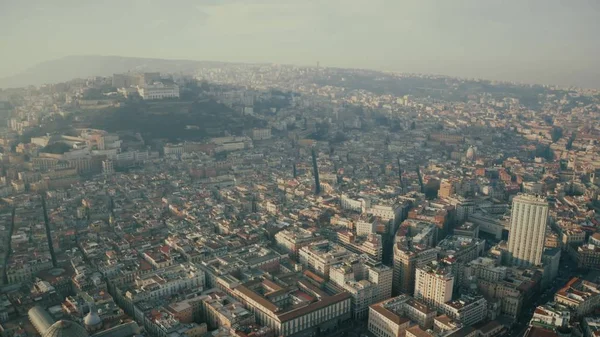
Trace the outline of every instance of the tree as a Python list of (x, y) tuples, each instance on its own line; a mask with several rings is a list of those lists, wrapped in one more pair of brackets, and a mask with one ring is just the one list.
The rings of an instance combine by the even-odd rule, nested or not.
[(92, 100), (93, 99), (103, 99), (107, 97), (105, 95), (104, 97), (102, 90), (97, 88), (88, 88), (83, 94), (83, 98)]
[(551, 138), (553, 142), (557, 142), (563, 136), (563, 132), (562, 128), (558, 127), (554, 127), (551, 132)]
[(55, 154), (62, 154), (70, 150), (71, 148), (70, 146), (64, 143), (57, 142), (57, 143), (50, 144), (45, 147), (41, 150), (41, 152)]
[(552, 150), (549, 145), (542, 144), (538, 144), (536, 147), (534, 154), (534, 157), (540, 157), (544, 158), (549, 161), (552, 161), (554, 158), (554, 154)]

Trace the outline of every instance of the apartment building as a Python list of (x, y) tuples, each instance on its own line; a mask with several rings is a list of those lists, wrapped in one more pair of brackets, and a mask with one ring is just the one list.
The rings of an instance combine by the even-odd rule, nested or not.
[(442, 305), (441, 310), (443, 312), (452, 319), (461, 323), (465, 326), (471, 326), (484, 320), (487, 315), (487, 302), (483, 296), (470, 296), (463, 295), (459, 299), (447, 302)]
[(357, 258), (350, 261), (332, 267), (330, 271), (330, 282), (351, 294), (352, 300), (353, 318), (360, 319), (367, 317), (369, 305), (376, 303), (390, 297), (392, 290), (392, 269), (378, 262), (368, 260), (360, 258)]
[(404, 335), (405, 331), (412, 323), (416, 323), (424, 329), (431, 329), (437, 311), (408, 295), (401, 295), (396, 297), (386, 299), (370, 306), (369, 315), (368, 327), (371, 332), (377, 336), (385, 337), (386, 336), (397, 336)]
[(126, 292), (125, 296), (134, 302), (152, 298), (165, 297), (187, 289), (194, 289), (201, 290), (205, 284), (205, 272), (192, 263), (183, 263), (174, 265), (145, 274), (136, 277), (132, 288)]
[(331, 266), (342, 263), (343, 262), (352, 255), (352, 253), (340, 245), (331, 242), (327, 240), (323, 240), (319, 241), (313, 242), (301, 248), (299, 252), (299, 262), (305, 267), (328, 279)]
[(437, 249), (431, 247), (435, 241), (436, 225), (431, 223), (409, 219), (404, 221), (401, 225), (396, 234), (393, 249), (393, 288), (394, 294), (413, 294), (415, 281), (416, 268), (433, 261), (437, 261), (438, 253)]
[(444, 304), (452, 299), (454, 280), (451, 270), (448, 266), (435, 262), (435, 261), (417, 268), (416, 273), (414, 295), (415, 298), (421, 300), (426, 304), (432, 307), (441, 308)]
[(203, 316), (209, 326), (210, 327), (215, 329), (219, 327), (235, 328), (241, 326), (255, 323), (255, 317), (253, 313), (245, 308), (242, 304), (230, 296), (219, 290), (215, 289), (203, 292), (201, 299)]
[(297, 259), (299, 250), (303, 247), (309, 244), (318, 240), (318, 237), (315, 237), (311, 231), (294, 226), (286, 229), (279, 232), (275, 235), (275, 241), (277, 246), (290, 254), (293, 258)]
[(571, 316), (569, 307), (561, 304), (555, 303), (548, 303), (536, 307), (533, 314), (530, 324), (539, 324), (543, 326), (552, 326), (559, 327), (568, 326)]
[(146, 84), (138, 87), (138, 92), (142, 99), (147, 100), (158, 100), (168, 98), (179, 98), (180, 94), (179, 86), (175, 84), (165, 84), (160, 82), (156, 82), (152, 84)]
[[(379, 303), (371, 306), (370, 305), (368, 323), (368, 330), (376, 336), (379, 337), (399, 337), (404, 336), (411, 323), (410, 319), (398, 313), (398, 311), (394, 305), (386, 305), (386, 303)], [(391, 300), (386, 300), (386, 302), (391, 302)]]
[(477, 282), (477, 280), (485, 280), (491, 282), (498, 282), (506, 277), (508, 269), (507, 267), (499, 266), (497, 264), (497, 260), (485, 257), (480, 257), (469, 262), (462, 271), (463, 275), (461, 278), (464, 286), (468, 286), (470, 283)]
[(577, 278), (573, 278), (561, 289), (555, 294), (554, 300), (558, 303), (572, 308), (576, 317), (581, 317), (587, 315), (600, 306), (600, 287), (598, 284)]

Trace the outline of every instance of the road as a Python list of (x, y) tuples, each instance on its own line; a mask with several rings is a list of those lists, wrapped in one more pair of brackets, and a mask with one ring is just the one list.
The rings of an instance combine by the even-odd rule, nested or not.
[(523, 304), (519, 318), (509, 331), (509, 336), (523, 336), (529, 324), (528, 324), (532, 317), (534, 311), (537, 306), (551, 302), (553, 302), (555, 293), (563, 287), (572, 278), (576, 276), (580, 277), (584, 274), (577, 270), (575, 261), (574, 263), (565, 253), (561, 258), (558, 276), (552, 282), (550, 288), (543, 290), (542, 294), (535, 296), (533, 301)]

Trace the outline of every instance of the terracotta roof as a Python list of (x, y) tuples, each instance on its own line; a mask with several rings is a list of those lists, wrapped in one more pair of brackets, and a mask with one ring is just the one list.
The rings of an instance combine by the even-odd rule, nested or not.
[(482, 323), (474, 325), (474, 327), (478, 329), (481, 333), (486, 334), (502, 326), (498, 321), (495, 320), (484, 323)]
[(537, 327), (529, 327), (524, 335), (524, 337), (556, 337), (559, 335), (554, 332), (553, 331)]
[(243, 285), (241, 285), (235, 288), (235, 289), (251, 299), (264, 307), (268, 310), (274, 313), (275, 313), (280, 310), (279, 307), (278, 307), (258, 294), (252, 290)]
[(417, 337), (432, 337), (433, 335), (427, 332), (422, 330), (418, 325), (416, 325), (406, 330), (409, 332), (413, 335)]
[(412, 307), (424, 314), (428, 314), (434, 312), (434, 310), (425, 304), (413, 298), (410, 298), (406, 303)]
[(393, 322), (398, 325), (401, 325), (405, 323), (410, 321), (408, 318), (402, 317), (381, 306), (381, 304), (376, 304), (371, 306), (371, 309), (375, 310), (375, 311)]
[(470, 326), (469, 326), (460, 329), (457, 331), (446, 336), (447, 337), (461, 337), (468, 336), (474, 332), (475, 330), (476, 329)]
[(304, 315), (307, 313), (326, 307), (335, 303), (341, 302), (345, 300), (350, 299), (351, 295), (347, 292), (343, 292), (338, 294), (324, 298), (317, 302), (314, 302), (308, 305), (301, 308), (284, 313), (278, 315), (280, 321), (283, 322), (291, 320)]
[(453, 321), (451, 318), (450, 318), (445, 314), (435, 317), (435, 320), (441, 323), (442, 324), (447, 325)]

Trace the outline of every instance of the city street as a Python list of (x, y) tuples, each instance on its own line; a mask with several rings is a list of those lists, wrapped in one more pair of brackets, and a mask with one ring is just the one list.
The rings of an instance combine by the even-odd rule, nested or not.
[(561, 259), (558, 277), (552, 281), (551, 287), (545, 290), (538, 296), (536, 296), (534, 301), (528, 303), (524, 303), (519, 320), (512, 327), (509, 332), (512, 337), (513, 335), (513, 331), (518, 331), (513, 336), (523, 336), (533, 315), (535, 308), (540, 305), (553, 302), (555, 293), (563, 287), (571, 278), (584, 276), (582, 275), (584, 274), (577, 270), (576, 265), (569, 257), (563, 256)]

